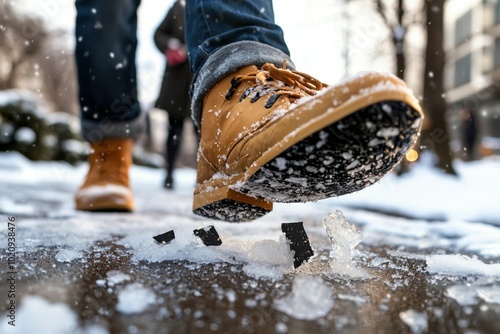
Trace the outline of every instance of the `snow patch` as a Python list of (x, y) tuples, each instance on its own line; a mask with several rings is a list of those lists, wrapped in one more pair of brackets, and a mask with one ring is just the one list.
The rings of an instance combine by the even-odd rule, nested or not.
[(128, 197), (126, 196), (131, 196), (131, 191), (128, 187), (112, 184), (108, 184), (104, 185), (100, 185), (92, 186), (78, 190), (77, 195), (79, 198), (87, 200), (89, 202), (94, 201), (95, 199), (110, 195), (120, 195), (113, 200), (118, 204), (125, 203), (125, 200), (119, 200), (119, 196)]
[(450, 287), (446, 289), (445, 294), (448, 297), (453, 299), (462, 306), (475, 305), (477, 302), (477, 293), (475, 287), (471, 286), (461, 285), (456, 285)]
[(452, 255), (431, 255), (426, 258), (428, 272), (433, 273), (456, 276), (479, 275), (500, 277), (500, 263), (492, 264), (487, 264), (476, 258), (470, 258), (470, 257), (458, 254), (454, 254)]
[(379, 137), (387, 138), (397, 136), (399, 133), (399, 128), (393, 127), (395, 128), (383, 128), (378, 131), (376, 135)]
[(112, 271), (107, 272), (107, 277), (106, 281), (108, 286), (112, 287), (121, 283), (131, 280), (131, 279), (130, 275), (123, 273), (119, 271), (114, 270)]
[(455, 300), (460, 306), (468, 306), (477, 305), (481, 300), (487, 303), (500, 305), (500, 287), (496, 278), (490, 277), (482, 277), (473, 282), (469, 282), (466, 284), (459, 284), (448, 287), (445, 292), (446, 296)]
[(119, 312), (129, 315), (132, 314), (136, 314), (144, 312), (148, 307), (156, 302), (156, 296), (154, 292), (150, 289), (145, 287), (139, 283), (134, 283), (127, 286), (122, 290), (118, 294), (118, 302), (116, 308)]
[(422, 312), (418, 312), (414, 310), (408, 310), (400, 313), (399, 316), (404, 323), (409, 326), (412, 334), (420, 334), (426, 332), (428, 328), (428, 322), (427, 315)]
[(500, 286), (493, 286), (489, 287), (480, 287), (476, 289), (477, 295), (487, 303), (498, 304), (500, 305)]
[(320, 277), (298, 276), (294, 278), (294, 279), (291, 293), (282, 299), (277, 299), (274, 304), (274, 307), (278, 310), (296, 319), (308, 320), (312, 320), (326, 316), (334, 306), (332, 290)]
[(0, 333), (5, 334), (28, 334), (39, 333), (62, 334), (72, 333), (87, 334), (104, 334), (109, 332), (107, 330), (95, 324), (91, 324), (83, 328), (79, 327), (78, 315), (67, 305), (63, 303), (53, 303), (39, 296), (29, 295), (21, 299), (20, 307), (17, 311), (16, 316), (15, 327), (8, 324), (9, 318), (6, 313), (2, 315), (0, 325)]
[(160, 246), (156, 244), (149, 233), (130, 234), (119, 242), (132, 250), (132, 261), (140, 261), (159, 262), (171, 260), (183, 260), (198, 263), (212, 263), (216, 262), (241, 263), (245, 265), (243, 269), (248, 275), (260, 278), (278, 279), (293, 269), (293, 255), (289, 248), (284, 235), (277, 234), (277, 240), (263, 239), (258, 241), (244, 240), (239, 240), (226, 233), (220, 234), (222, 245), (215, 247), (206, 247), (193, 233), (193, 226), (178, 226), (175, 231), (175, 238), (167, 245)]

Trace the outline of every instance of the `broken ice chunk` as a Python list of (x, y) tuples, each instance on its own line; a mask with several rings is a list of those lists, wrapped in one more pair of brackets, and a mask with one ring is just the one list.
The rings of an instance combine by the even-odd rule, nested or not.
[(209, 225), (209, 226), (199, 229), (197, 229), (193, 231), (194, 235), (200, 238), (205, 246), (218, 246), (222, 244), (222, 242), (220, 238), (218, 233), (213, 225)]
[(338, 210), (333, 213), (329, 213), (323, 218), (322, 223), (331, 242), (333, 250), (333, 255), (336, 260), (340, 262), (348, 262), (352, 260), (353, 254), (353, 250), (361, 241), (363, 236), (355, 225), (346, 221), (341, 211)]
[(167, 232), (153, 237), (153, 238), (157, 244), (166, 244), (170, 242), (174, 239), (175, 239), (175, 235), (173, 230)]
[(290, 243), (290, 248), (294, 253), (294, 267), (297, 268), (305, 261), (308, 261), (310, 257), (314, 256), (314, 252), (310, 246), (309, 239), (304, 229), (302, 222), (297, 222), (293, 223), (283, 223), (281, 228), (286, 238)]
[(291, 293), (287, 296), (274, 302), (274, 307), (278, 310), (296, 319), (311, 320), (317, 319), (326, 316), (330, 312), (334, 305), (333, 297), (331, 288), (327, 285), (321, 277), (297, 276), (294, 279)]
[(83, 257), (83, 253), (81, 251), (74, 249), (62, 249), (56, 254), (55, 258), (57, 262), (70, 262), (76, 259)]

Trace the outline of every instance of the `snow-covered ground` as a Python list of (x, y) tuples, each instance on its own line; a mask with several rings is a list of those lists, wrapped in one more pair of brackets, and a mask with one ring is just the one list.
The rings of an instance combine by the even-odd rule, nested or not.
[[(416, 164), (410, 172), (400, 178), (391, 173), (376, 184), (359, 192), (314, 203), (296, 204), (275, 204), (274, 212), (254, 222), (246, 224), (228, 224), (205, 220), (191, 213), (192, 195), (196, 175), (193, 169), (179, 169), (175, 171), (176, 188), (173, 192), (164, 191), (161, 186), (164, 175), (163, 170), (134, 166), (130, 172), (137, 208), (133, 215), (154, 214), (160, 217), (158, 224), (166, 224), (181, 219), (200, 225), (216, 224), (228, 232), (250, 228), (267, 234), (270, 228), (277, 228), (275, 222), (316, 220), (320, 221), (325, 214), (340, 209), (345, 213), (349, 220), (360, 224), (364, 230), (386, 235), (384, 242), (398, 243), (399, 238), (405, 246), (409, 242), (415, 247), (438, 247), (443, 245), (442, 237), (451, 237), (446, 245), (454, 247), (458, 250), (475, 251), (482, 255), (500, 256), (500, 244), (493, 242), (500, 225), (500, 204), (498, 197), (500, 186), (500, 159), (491, 158), (468, 163), (456, 161), (457, 177), (445, 174), (425, 163)], [(79, 186), (86, 173), (86, 163), (76, 167), (56, 162), (32, 162), (17, 153), (0, 153), (0, 183), (14, 191), (3, 190), (0, 200), (0, 213), (28, 216), (45, 216), (50, 219), (59, 217), (76, 218), (80, 221), (92, 220), (93, 215), (74, 211), (72, 198), (67, 196)], [(18, 197), (15, 190), (16, 185), (25, 185), (37, 190), (29, 195), (36, 199), (60, 201), (60, 207), (44, 213), (45, 209), (21, 192)], [(111, 231), (116, 227), (106, 225)], [(60, 192), (61, 187), (69, 193)], [(379, 214), (385, 212), (391, 216)]]
[[(181, 169), (175, 171), (175, 191), (162, 190), (163, 170), (134, 166), (131, 175), (137, 209), (133, 214), (106, 213), (94, 214), (74, 211), (72, 194), (87, 172), (85, 164), (77, 167), (55, 162), (31, 162), (16, 153), (0, 153), (0, 219), (5, 227), (9, 218), (15, 217), (17, 255), (25, 259), (43, 249), (55, 250), (44, 259), (55, 266), (77, 266), (87, 262), (86, 257), (98, 242), (111, 241), (124, 249), (133, 263), (169, 263), (180, 261), (202, 265), (241, 264), (242, 273), (253, 280), (279, 282), (294, 274), (292, 290), (273, 301), (273, 308), (293, 318), (307, 320), (323, 319), (334, 307), (334, 301), (350, 301), (361, 304), (367, 303), (367, 297), (360, 294), (337, 294), (329, 288), (328, 280), (337, 276), (347, 281), (371, 280), (370, 269), (384, 270), (391, 263), (390, 256), (424, 262), (426, 278), (431, 285), (446, 279), (456, 283), (445, 287), (445, 295), (463, 307), (490, 305), (500, 305), (500, 206), (498, 200), (500, 185), (500, 161), (492, 158), (470, 163), (455, 162), (460, 177), (447, 176), (432, 168), (425, 162), (414, 167), (411, 172), (401, 177), (390, 174), (373, 186), (358, 193), (308, 204), (276, 204), (273, 212), (252, 223), (230, 224), (201, 218), (191, 213), (192, 193), (195, 181), (195, 170)], [(49, 333), (65, 333), (71, 327), (83, 333), (107, 333), (108, 329), (97, 324), (81, 326), (74, 310), (65, 303), (53, 303), (35, 293), (24, 293), (17, 315), (18, 327), (9, 326), (4, 315), (0, 327), (0, 333), (34, 333), (34, 329)], [(145, 314), (160, 298), (153, 287), (132, 280), (129, 272), (111, 271), (96, 281), (97, 285), (112, 289), (118, 285), (116, 311), (122, 314)], [(281, 223), (303, 221), (313, 249), (319, 254), (297, 270), (293, 269), (293, 256), (281, 231)], [(193, 235), (192, 230), (213, 224), (221, 236), (222, 246), (206, 247)], [(400, 314), (400, 320), (416, 333), (427, 326), (426, 314), (409, 309)], [(340, 238), (330, 238), (322, 220), (335, 212), (344, 214), (346, 221), (334, 233)], [(151, 237), (174, 229), (176, 237), (169, 245), (157, 245)], [(387, 248), (387, 256), (372, 255), (366, 248)], [(276, 322), (276, 332), (284, 333), (291, 329), (286, 323)], [(35, 264), (23, 263), (25, 274), (38, 272)], [(352, 244), (343, 255), (335, 248), (336, 244)], [(354, 234), (353, 240), (361, 239), (359, 246), (347, 239), (358, 227), (361, 234)], [(8, 233), (1, 233), (0, 244), (7, 245)], [(236, 298), (234, 292), (224, 295), (229, 300)], [(244, 304), (250, 308), (255, 301), (248, 300)], [(398, 285), (389, 279), (384, 283)], [(55, 323), (48, 319), (64, 319)], [(2, 254), (2, 263), (8, 259)], [(6, 276), (6, 268), (0, 268)]]

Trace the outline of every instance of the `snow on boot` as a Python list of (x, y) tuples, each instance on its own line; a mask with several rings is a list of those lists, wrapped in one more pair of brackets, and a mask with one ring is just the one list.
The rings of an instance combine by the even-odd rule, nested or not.
[(101, 143), (91, 144), (91, 151), (88, 158), (89, 170), (83, 185), (76, 192), (75, 197), (76, 209), (84, 211), (132, 211), (134, 206), (133, 201), (133, 197), (129, 182), (129, 168), (132, 164), (132, 150), (133, 144), (131, 139), (105, 139)]
[(278, 68), (271, 64), (265, 64), (260, 69), (255, 66), (245, 67), (223, 79), (210, 90), (204, 99), (201, 123), (201, 139), (198, 156), (197, 183), (194, 194), (193, 212), (210, 218), (234, 222), (254, 220), (271, 211), (273, 202), (301, 202), (314, 201), (358, 191), (374, 183), (393, 168), (404, 156), (414, 143), (419, 133), (423, 115), (418, 102), (404, 82), (391, 74), (367, 72), (345, 80), (334, 86), (328, 86), (304, 73)]

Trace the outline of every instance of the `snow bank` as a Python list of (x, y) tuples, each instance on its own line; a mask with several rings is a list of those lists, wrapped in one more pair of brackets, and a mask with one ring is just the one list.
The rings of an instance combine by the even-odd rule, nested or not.
[(410, 172), (400, 177), (390, 173), (377, 183), (359, 192), (327, 200), (330, 205), (341, 205), (360, 207), (399, 213), (410, 217), (449, 220), (484, 221), (500, 225), (500, 206), (494, 204), (500, 187), (500, 161), (494, 158), (471, 162), (454, 161), (454, 165), (459, 175), (455, 177), (446, 174), (437, 169), (433, 168), (425, 161), (414, 166)]
[(23, 106), (26, 111), (31, 113), (37, 116), (42, 117), (47, 114), (47, 110), (42, 107), (37, 96), (32, 92), (27, 90), (17, 89), (11, 89), (9, 90), (4, 90), (0, 91), (0, 107), (3, 107), (7, 105), (18, 105)]
[(441, 222), (430, 222), (425, 220), (401, 218), (375, 213), (344, 208), (342, 210), (353, 222), (362, 227), (364, 235), (363, 243), (375, 245), (380, 244), (411, 247), (423, 249), (449, 248), (455, 251), (472, 252), (489, 257), (495, 257), (500, 256), (500, 228), (490, 224), (467, 222), (460, 220), (452, 220)]

